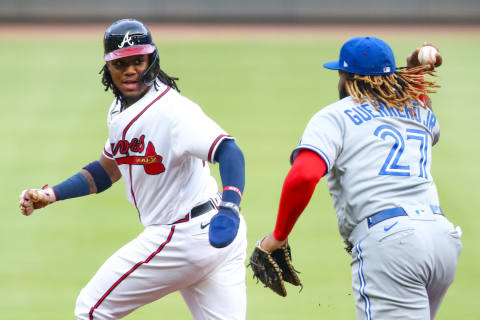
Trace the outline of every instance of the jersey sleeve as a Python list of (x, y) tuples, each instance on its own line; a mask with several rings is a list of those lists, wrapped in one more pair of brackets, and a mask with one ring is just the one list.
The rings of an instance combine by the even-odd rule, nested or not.
[(108, 137), (103, 150), (103, 155), (107, 158), (113, 160), (114, 160), (113, 153), (111, 149), (111, 144), (109, 139)]
[(179, 109), (174, 122), (174, 126), (172, 132), (172, 143), (174, 151), (177, 155), (183, 155), (187, 154), (201, 159), (215, 164), (214, 156), (215, 152), (220, 144), (224, 139), (235, 139), (229, 135), (214, 121), (203, 112), (199, 106), (185, 98), (185, 101)]
[(336, 115), (337, 114), (330, 109), (324, 109), (314, 115), (307, 125), (299, 144), (293, 151), (290, 158), (292, 164), (297, 157), (300, 150), (307, 149), (316, 152), (324, 161), (327, 167), (327, 172), (329, 172), (333, 166), (342, 148), (343, 142), (344, 123), (341, 118)]
[(109, 109), (107, 117), (107, 126), (110, 128), (111, 123), (114, 117), (120, 113), (121, 109), (121, 104), (116, 98), (112, 103)]
[(436, 145), (438, 142), (440, 138), (440, 127), (437, 119), (435, 126), (433, 128), (432, 133), (433, 137), (432, 146)]

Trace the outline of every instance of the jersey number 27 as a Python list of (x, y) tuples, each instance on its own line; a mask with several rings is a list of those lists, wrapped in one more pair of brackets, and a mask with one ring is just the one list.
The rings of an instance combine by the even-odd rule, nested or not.
[[(391, 149), (382, 167), (379, 172), (379, 175), (410, 176), (411, 174), (410, 165), (400, 165), (399, 162), (406, 146), (404, 137), (400, 131), (389, 125), (381, 125), (374, 130), (374, 135), (379, 137), (384, 140), (388, 138), (394, 140), (394, 144)], [(429, 143), (428, 142), (428, 134), (426, 130), (412, 129), (406, 129), (406, 140), (419, 140), (419, 146), (420, 157), (419, 166), (419, 177), (428, 179), (427, 168), (427, 160)]]

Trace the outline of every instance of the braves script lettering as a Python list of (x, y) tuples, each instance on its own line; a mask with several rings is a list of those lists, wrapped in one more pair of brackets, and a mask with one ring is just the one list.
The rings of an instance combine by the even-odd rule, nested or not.
[(162, 156), (158, 155), (152, 142), (148, 142), (145, 154), (144, 156), (132, 156), (128, 155), (128, 152), (141, 153), (145, 150), (145, 135), (143, 135), (138, 138), (132, 138), (131, 141), (125, 140), (119, 140), (116, 144), (112, 143), (111, 146), (114, 157), (118, 153), (127, 156), (114, 158), (118, 165), (128, 164), (131, 165), (142, 165), (146, 173), (150, 175), (156, 175), (165, 171), (165, 168), (162, 162), (163, 160)]
[(141, 135), (139, 139), (135, 138), (134, 137), (131, 141), (125, 140), (121, 140), (116, 143), (117, 144), (111, 143), (111, 148), (114, 156), (119, 152), (124, 155), (128, 153), (128, 151), (132, 152), (139, 153), (143, 152), (145, 145), (144, 143), (145, 135)]

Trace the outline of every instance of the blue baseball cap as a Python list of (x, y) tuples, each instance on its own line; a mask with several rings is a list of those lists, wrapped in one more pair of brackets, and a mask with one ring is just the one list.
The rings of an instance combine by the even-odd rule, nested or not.
[(394, 73), (396, 70), (396, 66), (393, 52), (389, 45), (382, 40), (375, 37), (355, 37), (346, 42), (342, 47), (340, 51), (339, 60), (325, 63), (323, 66), (328, 69), (336, 70), (340, 70), (351, 73), (362, 75), (388, 75)]

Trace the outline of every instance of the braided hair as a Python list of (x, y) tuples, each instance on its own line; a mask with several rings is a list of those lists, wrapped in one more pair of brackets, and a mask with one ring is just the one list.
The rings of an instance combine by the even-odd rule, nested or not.
[(381, 102), (387, 106), (402, 110), (407, 106), (410, 111), (415, 114), (413, 103), (417, 103), (423, 108), (428, 108), (422, 100), (428, 93), (437, 93), (432, 88), (440, 87), (435, 82), (425, 80), (423, 75), (435, 76), (434, 70), (430, 65), (411, 68), (398, 68), (396, 72), (390, 75), (378, 76), (365, 76), (351, 73), (347, 73), (345, 88), (348, 93), (356, 103), (362, 103), (367, 100), (378, 110)]
[[(106, 91), (111, 89), (116, 99), (123, 105), (125, 101), (120, 91), (114, 84), (110, 73), (108, 69), (106, 63), (100, 71), (99, 74), (102, 74), (101, 82), (104, 86)], [(157, 65), (153, 67), (159, 70), (156, 78), (161, 82), (170, 87), (171, 87), (177, 91), (180, 92), (180, 91), (176, 83), (176, 81), (180, 79), (176, 77), (172, 77), (168, 75), (160, 68), (158, 58), (156, 61), (152, 61), (153, 59), (153, 53), (149, 57), (150, 63), (156, 63)], [(158, 86), (156, 82), (154, 82), (155, 89), (158, 89)]]

